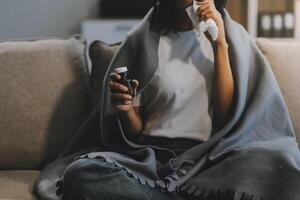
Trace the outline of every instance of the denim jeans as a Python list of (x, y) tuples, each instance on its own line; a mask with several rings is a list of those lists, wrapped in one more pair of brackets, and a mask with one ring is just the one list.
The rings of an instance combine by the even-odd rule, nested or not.
[[(97, 159), (81, 158), (71, 163), (66, 169), (63, 181), (63, 199), (66, 200), (183, 200), (185, 197), (178, 195), (176, 196), (172, 194), (163, 192), (156, 188), (152, 188), (147, 185), (143, 185), (137, 180), (129, 175), (126, 170), (111, 163), (107, 163), (104, 159)], [(191, 147), (191, 146), (201, 143), (198, 141), (179, 139), (158, 138), (146, 137), (141, 137), (137, 142), (148, 144), (156, 145), (160, 147), (168, 147), (174, 150), (174, 152), (179, 153)]]

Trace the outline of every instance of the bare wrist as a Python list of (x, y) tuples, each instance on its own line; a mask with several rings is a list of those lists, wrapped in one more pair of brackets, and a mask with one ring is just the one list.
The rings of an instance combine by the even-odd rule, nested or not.
[(213, 45), (213, 50), (216, 56), (218, 53), (226, 52), (228, 51), (228, 47), (229, 47), (228, 43), (225, 41), (221, 41), (217, 42), (217, 40)]
[(130, 115), (134, 114), (134, 110), (132, 105), (131, 108), (127, 111), (119, 111), (119, 113), (126, 116), (130, 116)]
[(228, 48), (229, 45), (228, 44), (226, 40), (222, 40), (220, 41), (216, 41), (215, 43), (215, 47), (220, 48)]

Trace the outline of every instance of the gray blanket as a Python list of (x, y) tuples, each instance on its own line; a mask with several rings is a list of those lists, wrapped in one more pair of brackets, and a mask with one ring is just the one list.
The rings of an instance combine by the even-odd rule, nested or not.
[(56, 161), (46, 166), (35, 185), (35, 190), (40, 198), (50, 200), (59, 199), (60, 182), (65, 168), (73, 160), (81, 157), (96, 158), (100, 157), (123, 167), (143, 184), (153, 187), (157, 187), (168, 192), (175, 193), (179, 191), (204, 199), (255, 200), (263, 199), (268, 200), (300, 200), (300, 154), (288, 110), (274, 76), (268, 63), (246, 32), (241, 26), (232, 20), (226, 10), (222, 12), (229, 49), (230, 61), (236, 86), (235, 95), (235, 104), (231, 118), (221, 130), (215, 131), (208, 141), (188, 150), (177, 157), (167, 149), (161, 149), (154, 146), (138, 145), (124, 134), (118, 115), (111, 105), (108, 84), (108, 75), (117, 67), (125, 65), (129, 67), (130, 76), (140, 80), (139, 94), (145, 89), (157, 67), (158, 61), (157, 55), (159, 35), (150, 30), (150, 20), (154, 10), (151, 10), (143, 20), (140, 25), (130, 32), (119, 50), (115, 55), (106, 73), (102, 93), (102, 99), (99, 105), (83, 125), (80, 130)]

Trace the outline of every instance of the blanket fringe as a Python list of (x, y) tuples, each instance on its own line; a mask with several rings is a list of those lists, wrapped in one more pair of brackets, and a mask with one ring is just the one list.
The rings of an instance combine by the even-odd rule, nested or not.
[[(157, 188), (163, 192), (169, 192), (175, 194), (180, 193), (186, 195), (191, 199), (204, 200), (260, 200), (264, 200), (263, 198), (256, 195), (247, 193), (236, 189), (232, 189), (224, 190), (216, 188), (203, 187), (189, 183), (186, 183), (180, 186), (175, 188), (173, 192), (169, 190), (169, 183), (173, 181), (186, 174), (188, 170), (184, 169), (179, 170), (175, 173), (167, 177), (162, 180), (155, 180), (155, 181), (148, 179), (145, 177), (130, 170), (114, 160), (106, 157), (100, 156), (96, 154), (90, 153), (91, 154), (86, 154), (78, 157), (73, 160), (85, 158), (86, 159), (101, 159), (107, 162), (124, 169), (129, 176), (139, 181), (143, 185), (147, 185), (152, 188)], [(63, 200), (63, 178), (57, 181), (56, 189), (56, 193), (58, 197), (59, 195)]]
[[(179, 191), (184, 192), (191, 197), (195, 197), (199, 200), (255, 200), (265, 200), (261, 197), (238, 190), (223, 190), (215, 188), (206, 188), (191, 184), (187, 183), (176, 189), (171, 193), (175, 194), (179, 192)], [(188, 170), (184, 169), (178, 172), (182, 173), (178, 176), (176, 173), (167, 177), (162, 180), (158, 180), (154, 181), (146, 178), (135, 173), (125, 167), (114, 161), (107, 158), (104, 158), (106, 162), (112, 163), (119, 167), (123, 168), (128, 174), (130, 176), (134, 178), (144, 185), (147, 185), (152, 188), (157, 188), (164, 192), (168, 192), (168, 182), (171, 182), (178, 179), (180, 175), (181, 176), (186, 174)]]

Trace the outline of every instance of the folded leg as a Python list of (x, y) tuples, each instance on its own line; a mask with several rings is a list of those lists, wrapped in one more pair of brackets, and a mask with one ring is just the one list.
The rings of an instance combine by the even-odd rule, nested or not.
[(108, 163), (101, 159), (85, 159), (79, 159), (70, 164), (66, 169), (64, 176), (63, 183), (64, 187), (63, 188), (64, 192), (63, 199), (66, 200), (118, 200), (152, 200), (156, 199), (163, 200), (181, 200), (181, 198), (160, 191), (156, 188), (152, 188), (146, 185), (142, 185), (139, 181), (129, 176), (126, 170), (113, 164)]

